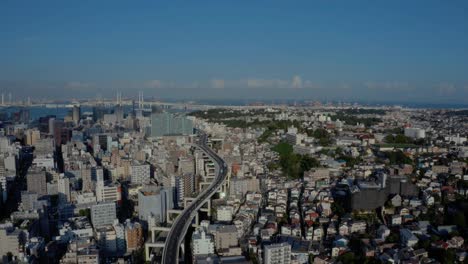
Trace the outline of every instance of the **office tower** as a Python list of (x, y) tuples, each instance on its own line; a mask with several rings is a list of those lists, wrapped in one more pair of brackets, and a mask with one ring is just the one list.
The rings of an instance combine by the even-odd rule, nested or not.
[(47, 195), (47, 190), (46, 173), (43, 171), (29, 171), (27, 175), (27, 190), (30, 192), (34, 192), (38, 194), (39, 196), (46, 195)]
[(58, 190), (59, 203), (64, 204), (70, 201), (70, 183), (69, 178), (66, 178), (62, 176), (62, 177), (58, 179), (58, 184), (57, 182), (58, 188), (57, 186)]
[(81, 116), (81, 107), (79, 105), (75, 105), (73, 106), (72, 115), (72, 119), (75, 124), (78, 124), (80, 120)]
[(157, 222), (161, 223), (165, 223), (167, 215), (167, 210), (172, 209), (173, 205), (172, 190), (153, 185), (148, 185), (139, 190), (138, 195), (138, 204), (139, 218), (144, 221), (148, 221), (152, 218), (155, 218)]
[(30, 113), (29, 109), (25, 108), (22, 108), (19, 112), (18, 120), (19, 122), (28, 124), (30, 120)]
[(53, 133), (56, 146), (61, 146), (59, 145), (66, 144), (69, 140), (70, 142), (71, 134), (71, 130), (66, 127), (64, 122), (60, 120), (55, 120), (53, 123)]
[(195, 179), (196, 179), (195, 174), (191, 173), (187, 173), (180, 176), (176, 176), (175, 179), (175, 191), (176, 201), (178, 205), (179, 206), (183, 206), (184, 197), (190, 197), (195, 191), (196, 186)]
[(96, 148), (98, 148), (104, 151), (111, 151), (112, 139), (112, 137), (106, 134), (99, 134), (93, 136), (93, 146)]
[(276, 244), (266, 245), (264, 248), (264, 263), (267, 264), (287, 264), (291, 263), (291, 245), (287, 243), (278, 243), (280, 244)]
[(120, 105), (116, 105), (118, 106), (115, 106), (114, 114), (116, 119), (116, 122), (119, 123), (123, 121), (124, 119), (124, 110), (122, 106)]
[(110, 108), (108, 108), (101, 106), (97, 106), (93, 107), (93, 121), (97, 121), (102, 120), (105, 114), (110, 114)]
[(151, 116), (151, 137), (159, 137), (167, 135), (189, 135), (193, 134), (193, 124), (191, 120), (186, 117), (182, 115), (177, 115), (165, 112), (161, 113), (153, 113)]
[(54, 126), (56, 118), (54, 117), (52, 117), (48, 119), (48, 132), (50, 135), (54, 135)]
[(29, 129), (25, 132), (26, 136), (26, 145), (30, 145), (31, 146), (36, 144), (37, 140), (41, 139), (40, 138), (40, 131), (36, 129)]
[(101, 203), (94, 205), (91, 206), (91, 220), (94, 228), (98, 228), (106, 226), (111, 225), (113, 224), (115, 219), (116, 219), (116, 204), (113, 202), (108, 202), (104, 203)]

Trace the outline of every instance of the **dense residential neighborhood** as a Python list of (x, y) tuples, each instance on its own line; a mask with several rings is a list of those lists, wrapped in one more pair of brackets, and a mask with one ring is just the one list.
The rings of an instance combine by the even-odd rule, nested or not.
[[(110, 104), (96, 102), (66, 106), (64, 116), (32, 114), (38, 107), (13, 107), (0, 111), (0, 167), (1, 195), (0, 253), (3, 263), (161, 263), (175, 222), (183, 225), (185, 237), (174, 254), (184, 263), (467, 263), (468, 205), (468, 114), (462, 110), (415, 109), (400, 107), (373, 107), (345, 104), (321, 104), (317, 102), (300, 105), (200, 106), (192, 110), (167, 107), (147, 107), (143, 100), (129, 104), (119, 98)], [(178, 218), (225, 174), (226, 178), (187, 220)], [(207, 136), (207, 145), (226, 164), (225, 168), (199, 145), (203, 136)]]

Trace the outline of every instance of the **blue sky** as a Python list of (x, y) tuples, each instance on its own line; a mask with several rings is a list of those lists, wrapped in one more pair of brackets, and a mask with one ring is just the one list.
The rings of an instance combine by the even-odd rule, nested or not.
[(468, 103), (468, 1), (462, 1), (199, 1), (47, 1), (4, 0), (0, 2), (0, 91), (13, 92), (17, 98), (27, 95), (38, 98), (95, 97), (97, 93), (109, 96), (120, 90), (126, 96), (137, 96), (138, 90), (144, 90), (145, 94), (165, 98), (290, 98), (358, 100), (383, 100), (453, 103)]

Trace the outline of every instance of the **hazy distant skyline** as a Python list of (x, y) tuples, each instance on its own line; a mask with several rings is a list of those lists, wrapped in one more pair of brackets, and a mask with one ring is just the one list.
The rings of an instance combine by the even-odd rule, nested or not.
[(140, 89), (146, 95), (160, 98), (201, 99), (292, 99), (370, 101), (388, 101), (468, 104), (468, 1), (225, 1), (21, 1), (7, 0), (0, 3), (0, 93), (13, 93), (16, 99), (28, 96), (35, 98), (93, 98), (98, 94), (109, 98), (120, 90), (124, 97), (136, 97)]

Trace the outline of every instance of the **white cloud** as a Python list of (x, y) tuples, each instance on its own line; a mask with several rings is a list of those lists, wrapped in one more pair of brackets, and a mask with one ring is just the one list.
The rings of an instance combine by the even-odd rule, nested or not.
[(299, 75), (295, 75), (294, 77), (293, 75), (292, 82), (292, 88), (298, 89), (303, 88), (303, 84), (302, 79)]
[(211, 87), (214, 88), (219, 89), (223, 89), (225, 86), (225, 81), (222, 79), (212, 79), (211, 82)]
[(162, 82), (159, 80), (154, 79), (156, 80), (151, 80), (146, 82), (145, 85), (145, 87), (150, 88), (161, 88), (162, 86)]

